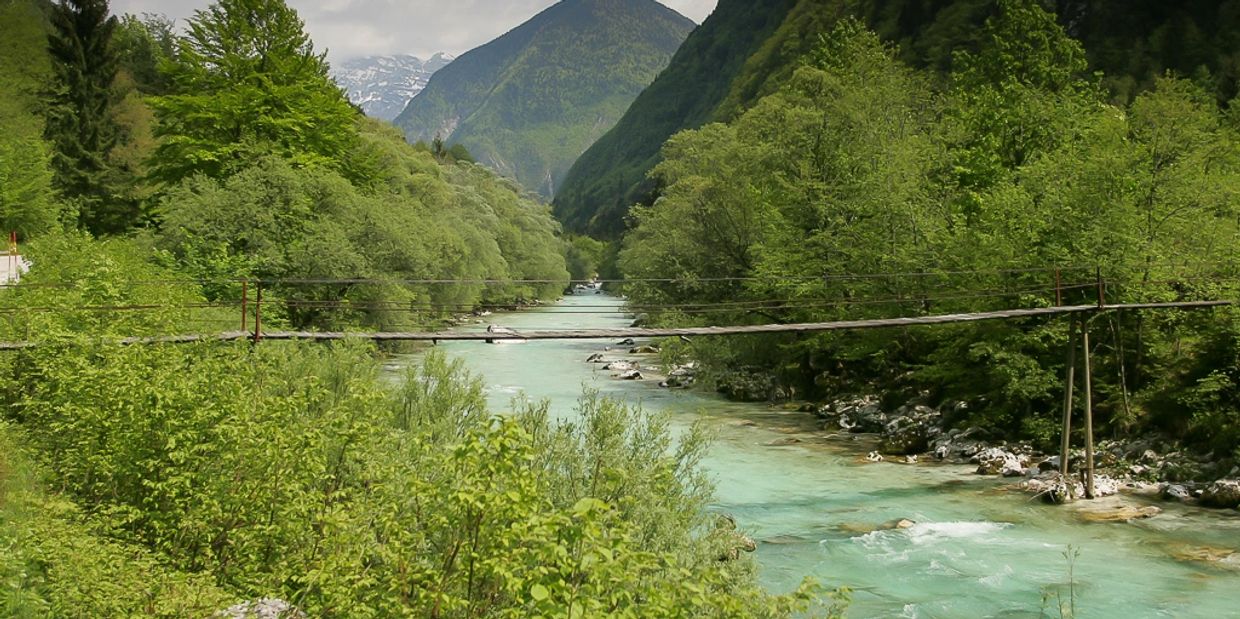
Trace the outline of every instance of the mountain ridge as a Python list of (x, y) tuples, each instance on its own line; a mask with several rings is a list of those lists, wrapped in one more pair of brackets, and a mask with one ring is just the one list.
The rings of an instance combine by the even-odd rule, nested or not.
[(667, 64), (695, 23), (653, 0), (565, 0), (555, 4), (505, 34), (462, 55), (436, 74), (395, 120), (412, 142), (437, 138), (464, 145), (481, 162), (549, 199), (574, 160), (612, 126), (637, 96)]
[[(568, 230), (614, 239), (624, 233), (626, 213), (634, 203), (650, 204), (659, 190), (647, 174), (659, 160), (662, 144), (676, 132), (716, 121), (728, 121), (773, 90), (790, 75), (801, 57), (834, 20), (849, 14), (860, 19), (887, 41), (898, 45), (900, 58), (912, 66), (934, 68), (941, 76), (950, 70), (954, 51), (976, 48), (982, 24), (997, 11), (997, 0), (720, 0), (714, 13), (688, 39), (666, 68), (637, 99), (614, 128), (583, 153), (563, 180), (553, 204), (557, 216)], [(1107, 76), (1103, 84), (1117, 100), (1131, 100), (1167, 70), (1193, 76), (1207, 68), (1220, 101), (1230, 101), (1240, 86), (1240, 0), (1186, 0), (1180, 4), (1153, 0), (1040, 0), (1043, 5), (1054, 10), (1068, 33), (1083, 43), (1092, 69), (1102, 70)], [(703, 55), (722, 60), (713, 64), (702, 60)]]

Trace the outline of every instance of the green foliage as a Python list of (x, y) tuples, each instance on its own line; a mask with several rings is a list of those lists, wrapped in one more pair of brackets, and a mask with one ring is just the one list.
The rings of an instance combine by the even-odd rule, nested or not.
[(117, 143), (119, 130), (113, 114), (115, 100), (113, 86), (118, 71), (118, 61), (112, 38), (118, 23), (115, 17), (110, 16), (107, 0), (66, 0), (54, 5), (51, 14), (52, 31), (48, 38), (54, 80), (47, 111), (46, 136), (53, 146), (53, 167), (56, 187), (64, 198), (73, 202), (78, 214), (78, 226), (94, 233), (122, 232), (134, 223), (135, 215), (133, 204), (117, 198), (117, 181), (108, 157)]
[[(761, 1), (721, 0), (713, 14), (693, 33), (665, 71), (636, 100), (616, 127), (583, 153), (557, 192), (554, 208), (569, 230), (616, 238), (627, 226), (626, 216), (632, 204), (651, 204), (661, 188), (646, 175), (660, 161), (659, 150), (672, 134), (713, 121), (728, 122), (782, 85), (802, 63), (802, 58), (836, 19), (847, 14), (856, 17), (887, 41), (899, 44), (898, 58), (912, 67), (931, 69), (930, 81), (944, 83), (961, 51), (994, 63), (996, 71), (1012, 70), (1027, 60), (1046, 68), (1062, 64), (1059, 75), (1042, 74), (1039, 79), (1080, 77), (1080, 61), (1087, 57), (1091, 69), (1106, 72), (1100, 84), (1119, 104), (1128, 104), (1170, 70), (1191, 77), (1223, 103), (1235, 97), (1238, 83), (1235, 33), (1240, 27), (1240, 5), (1235, 0), (1169, 3), (1156, 0), (1065, 0), (1015, 3), (996, 0), (765, 0)], [(1023, 16), (998, 40), (984, 30), (987, 20), (1013, 9)], [(1057, 124), (1055, 96), (1026, 99), (1024, 105)], [(1008, 154), (1019, 156), (1020, 143), (1044, 136), (1038, 124), (1018, 127), (1032, 135), (1009, 135)], [(1036, 7), (1058, 9), (1058, 23), (1081, 42), (1080, 46), (1051, 31), (1050, 14)], [(1024, 25), (1055, 36), (1039, 40), (1019, 35)], [(993, 119), (996, 131), (1011, 119)], [(996, 52), (977, 55), (983, 45)]]
[(52, 149), (43, 138), (44, 122), (39, 113), (42, 104), (39, 95), (50, 79), (51, 67), (47, 47), (47, 23), (40, 4), (30, 0), (7, 0), (0, 3), (0, 23), (5, 24), (5, 34), (0, 39), (0, 90), (5, 94), (0, 99), (0, 225), (5, 230), (18, 232), (23, 239), (52, 229), (58, 225), (62, 209), (53, 192)]
[(301, 166), (325, 166), (347, 171), (343, 159), (355, 142), (354, 111), (328, 76), (324, 55), (316, 53), (295, 11), (280, 0), (222, 0), (192, 17), (171, 63), (164, 64), (173, 84), (173, 93), (153, 100), (160, 123), (157, 134), (163, 139), (153, 159), (153, 173), (161, 180), (171, 184), (195, 174), (224, 178), (266, 154), (274, 154)]
[[(395, 389), (382, 386), (370, 347), (350, 343), (334, 347), (266, 346), (81, 346), (36, 348), (14, 382), (8, 415), (23, 419), (31, 447), (57, 483), (120, 543), (144, 546), (178, 570), (211, 577), (232, 595), (248, 598), (273, 595), (289, 599), (314, 616), (624, 616), (783, 617), (814, 602), (815, 588), (807, 584), (790, 597), (763, 594), (744, 561), (718, 562), (729, 541), (726, 532), (712, 530), (702, 509), (711, 492), (697, 466), (704, 443), (698, 432), (674, 441), (665, 420), (589, 395), (582, 400), (578, 425), (551, 423), (543, 406), (526, 407), (503, 419), (486, 412), (481, 384), (455, 363), (432, 354)], [(174, 600), (183, 599), (180, 586), (169, 588)], [(32, 584), (17, 587), (29, 596)]]
[(177, 41), (173, 22), (165, 16), (145, 13), (141, 18), (127, 14), (121, 17), (114, 34), (114, 46), (120, 66), (134, 81), (138, 89), (145, 94), (152, 95), (166, 94), (171, 86), (169, 76), (161, 71), (161, 67), (171, 62), (176, 52)]
[[(43, 236), (23, 246), (23, 257), (32, 263), (31, 271), (22, 278), (22, 284), (0, 295), (0, 303), (6, 318), (0, 324), (5, 340), (44, 340), (76, 337), (162, 335), (202, 329), (193, 321), (220, 319), (218, 310), (199, 308), (205, 300), (196, 285), (188, 284), (180, 271), (156, 265), (150, 261), (151, 249), (133, 240), (117, 239), (99, 242), (79, 231)], [(116, 307), (132, 308), (125, 311), (108, 311)], [(229, 323), (238, 314), (228, 311)]]
[(618, 120), (630, 103), (666, 64), (693, 26), (693, 22), (654, 2), (617, 2), (586, 0), (555, 5), (505, 35), (462, 56), (435, 74), (429, 84), (394, 121), (413, 142), (439, 137), (467, 148), (479, 161), (549, 199), (555, 193), (574, 159)]
[(53, 174), (50, 165), (51, 157), (45, 142), (35, 137), (23, 138), (7, 138), (0, 141), (0, 226), (5, 230), (15, 231), (23, 238), (52, 230), (59, 222), (59, 205), (55, 202), (52, 191)]
[[(268, 301), (284, 300), (287, 317), (298, 327), (338, 328), (358, 324), (382, 328), (429, 328), (436, 319), (465, 311), (482, 302), (498, 303), (552, 297), (562, 291), (568, 280), (559, 233), (546, 208), (522, 197), (519, 190), (474, 164), (438, 164), (429, 153), (420, 153), (377, 126), (360, 136), (359, 158), (371, 162), (376, 177), (369, 191), (362, 191), (331, 170), (297, 168), (280, 158), (268, 157), (222, 181), (193, 178), (167, 191), (162, 203), (163, 230), (157, 243), (194, 271), (215, 281), (253, 276), (266, 279), (318, 280), (325, 279), (368, 280), (354, 285), (297, 283), (268, 287)], [(405, 280), (462, 280), (455, 286), (411, 284)], [(219, 266), (231, 265), (222, 271), (201, 261), (208, 255)], [(234, 284), (227, 300), (239, 300)]]
[(608, 244), (586, 236), (570, 235), (565, 240), (566, 247), (565, 251), (566, 261), (572, 280), (577, 281), (587, 281), (599, 275), (604, 262)]
[(0, 421), (0, 583), (0, 614), (15, 618), (58, 616), (157, 617), (206, 616), (230, 603), (233, 597), (214, 586), (207, 577), (176, 572), (162, 565), (155, 554), (136, 545), (111, 540), (97, 529), (74, 503), (45, 489), (39, 470), (23, 445), (24, 433), (11, 423)]
[[(1104, 104), (1098, 90), (1080, 78), (1085, 55), (1048, 14), (1031, 2), (1005, 1), (979, 34), (979, 50), (958, 55), (952, 82), (937, 90), (930, 75), (913, 70), (857, 20), (842, 19), (784, 85), (729, 124), (681, 133), (668, 142), (655, 173), (666, 188), (652, 207), (640, 208), (619, 260), (626, 276), (639, 279), (675, 278), (676, 282), (628, 284), (626, 290), (637, 304), (728, 304), (706, 313), (665, 313), (662, 322), (695, 324), (801, 322), (1049, 305), (1054, 302), (1054, 272), (1023, 269), (1061, 266), (1066, 303), (1093, 303), (1093, 264), (1102, 268), (1109, 302), (1230, 298), (1240, 260), (1236, 208), (1240, 179), (1240, 137), (1207, 91), (1193, 81), (1164, 77), (1125, 110)], [(1043, 436), (1058, 407), (1066, 333), (1062, 325), (1044, 321), (1006, 322), (889, 333), (826, 334), (778, 339), (737, 338), (725, 344), (694, 344), (694, 354), (710, 365), (773, 367), (783, 380), (804, 391), (876, 389), (894, 396), (920, 394), (973, 401), (972, 422), (1015, 433)], [(1124, 314), (1095, 324), (1098, 415), (1106, 424), (1159, 428), (1208, 442), (1206, 427), (1233, 436), (1235, 408), (1225, 403), (1234, 392), (1234, 315)], [(915, 276), (854, 277), (882, 273), (921, 273)], [(1181, 422), (1185, 409), (1195, 412), (1194, 423)]]

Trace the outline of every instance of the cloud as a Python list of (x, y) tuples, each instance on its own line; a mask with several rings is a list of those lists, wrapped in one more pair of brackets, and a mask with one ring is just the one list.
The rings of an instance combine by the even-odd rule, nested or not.
[[(318, 49), (328, 49), (331, 60), (338, 61), (359, 56), (410, 53), (425, 58), (436, 52), (459, 54), (490, 41), (524, 22), (557, 0), (286, 0), (299, 13)], [(182, 21), (209, 4), (209, 0), (112, 0), (111, 5), (115, 13), (160, 13)], [(717, 0), (663, 0), (664, 4), (700, 23), (713, 9)]]

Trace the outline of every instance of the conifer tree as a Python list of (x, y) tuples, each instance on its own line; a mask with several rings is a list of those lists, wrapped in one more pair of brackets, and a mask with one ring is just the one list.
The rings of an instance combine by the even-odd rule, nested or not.
[(112, 37), (117, 25), (116, 17), (109, 16), (108, 0), (62, 0), (53, 6), (51, 13), (52, 30), (47, 40), (53, 66), (53, 82), (46, 131), (47, 137), (54, 147), (53, 165), (56, 187), (65, 198), (76, 204), (79, 212), (79, 225), (92, 232), (115, 232), (123, 229), (131, 222), (109, 188), (108, 154), (116, 143), (117, 129), (110, 113), (112, 104), (112, 85), (117, 73), (117, 58), (112, 46)]

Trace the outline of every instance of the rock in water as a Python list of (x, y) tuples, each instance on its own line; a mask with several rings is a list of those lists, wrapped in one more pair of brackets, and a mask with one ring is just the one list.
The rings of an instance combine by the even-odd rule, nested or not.
[(586, 363), (602, 363), (604, 360), (604, 355), (600, 353), (596, 353), (587, 358)]
[(624, 372), (617, 377), (622, 380), (628, 380), (632, 381), (643, 380), (644, 376), (639, 371), (634, 369)]
[(909, 529), (916, 525), (916, 522), (908, 519), (898, 519), (883, 523), (876, 528), (876, 530), (902, 530)]
[(1162, 509), (1155, 506), (1136, 507), (1128, 505), (1082, 510), (1081, 517), (1085, 520), (1091, 522), (1126, 522), (1134, 520), (1151, 518), (1161, 513)]
[(999, 448), (988, 448), (976, 454), (973, 459), (979, 464), (976, 474), (989, 475), (1001, 475), (1005, 477), (1011, 477), (1024, 476), (1028, 461), (1026, 456), (1014, 454)]
[(656, 354), (660, 353), (660, 349), (656, 347), (652, 346), (642, 346), (630, 349), (630, 354)]
[(1191, 502), (1193, 497), (1191, 493), (1186, 486), (1178, 484), (1167, 484), (1161, 490), (1160, 495), (1162, 499), (1170, 501), (1187, 502)]
[(1207, 506), (1221, 508), (1235, 508), (1240, 507), (1240, 480), (1230, 480), (1226, 479), (1216, 481), (1208, 486), (1201, 495), (1201, 503)]

